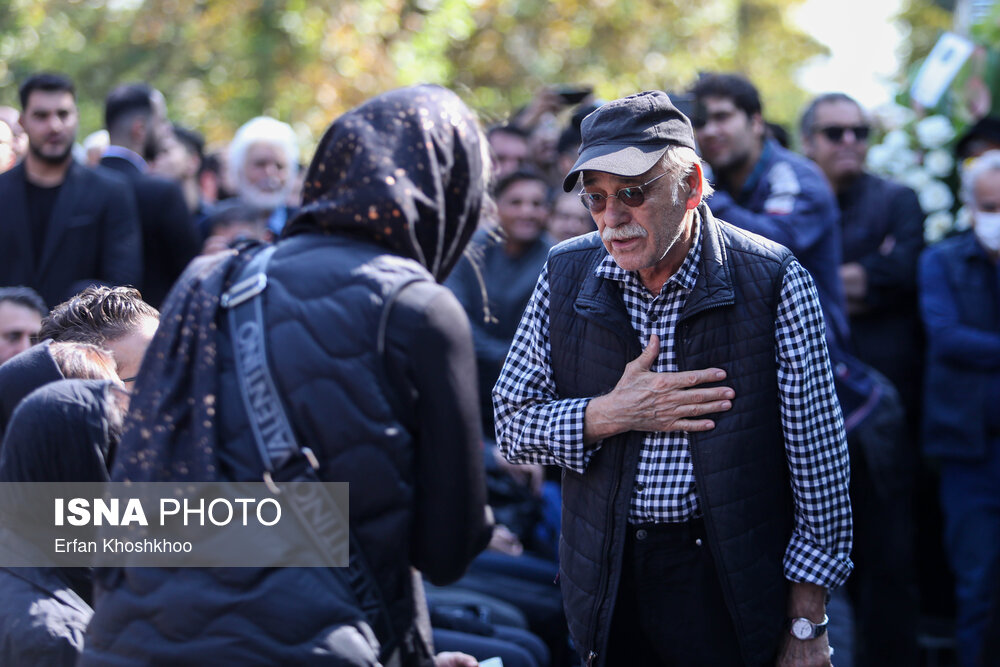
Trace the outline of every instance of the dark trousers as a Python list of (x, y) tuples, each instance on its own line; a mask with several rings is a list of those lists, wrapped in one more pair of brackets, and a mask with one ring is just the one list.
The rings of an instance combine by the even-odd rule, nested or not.
[(549, 662), (548, 652), (544, 642), (527, 631), (515, 628), (496, 626), (494, 636), (477, 635), (444, 629), (434, 628), (433, 635), (435, 650), (439, 652), (458, 651), (473, 655), (479, 662), (494, 657), (500, 657), (505, 667), (548, 667)]
[(623, 567), (605, 661), (606, 665), (644, 665), (724, 667), (743, 664), (735, 629), (724, 600), (716, 569), (705, 538), (701, 521), (682, 524), (630, 525), (624, 555)]
[(996, 665), (997, 655), (990, 655), (988, 661), (978, 661), (986, 635), (993, 598), (1000, 582), (996, 579), (1000, 565), (1000, 438), (989, 441), (988, 457), (981, 461), (947, 461), (942, 464), (940, 493), (945, 519), (945, 546), (955, 577), (955, 593), (957, 608), (955, 639), (959, 666)]
[(559, 586), (554, 582), (557, 565), (527, 556), (513, 557), (500, 554), (491, 554), (476, 561), (466, 575), (456, 583), (456, 587), (483, 593), (514, 605), (523, 612), (528, 622), (529, 630), (543, 639), (551, 652), (551, 660), (554, 665), (564, 665), (569, 658), (571, 653), (568, 642), (568, 631)]
[[(901, 437), (901, 433), (888, 428), (881, 432), (853, 434), (848, 438), (851, 456), (850, 494), (853, 513), (854, 543), (851, 557), (856, 567), (846, 586), (854, 606), (856, 626), (855, 663), (858, 667), (880, 667), (884, 665), (915, 665), (919, 663), (916, 634), (919, 611), (919, 599), (916, 585), (912, 504), (912, 462), (905, 459), (905, 449), (891, 439)], [(875, 469), (864, 448), (878, 446), (886, 451), (881, 469)], [(870, 437), (867, 442), (858, 436)]]

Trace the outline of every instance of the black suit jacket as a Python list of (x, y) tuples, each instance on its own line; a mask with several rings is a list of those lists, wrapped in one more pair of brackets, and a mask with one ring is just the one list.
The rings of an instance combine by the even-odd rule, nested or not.
[(191, 259), (199, 253), (201, 246), (201, 239), (178, 184), (168, 179), (142, 173), (134, 164), (124, 158), (116, 156), (103, 156), (99, 165), (122, 175), (131, 183), (138, 207), (143, 239), (143, 274), (140, 287), (144, 300), (158, 309), (173, 284)]
[(141, 234), (134, 196), (122, 178), (74, 163), (70, 165), (54, 206), (39, 261), (36, 262), (26, 205), (26, 171), (23, 163), (0, 175), (0, 286), (26, 285), (35, 289), (50, 307), (60, 303), (90, 284), (137, 285), (141, 277)]

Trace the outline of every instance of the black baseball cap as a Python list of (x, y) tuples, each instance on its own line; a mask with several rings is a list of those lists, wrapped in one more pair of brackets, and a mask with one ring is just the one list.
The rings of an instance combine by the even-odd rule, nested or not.
[(969, 128), (967, 130), (957, 142), (955, 148), (955, 154), (959, 159), (963, 159), (972, 153), (973, 143), (979, 141), (994, 144), (1000, 144), (1000, 118), (992, 116), (987, 116), (982, 118)]
[(666, 93), (659, 91), (647, 91), (607, 103), (585, 117), (581, 126), (582, 141), (577, 161), (564, 179), (563, 188), (567, 193), (572, 190), (581, 171), (588, 170), (602, 171), (621, 176), (638, 176), (651, 169), (671, 145), (695, 148), (694, 134), (689, 119), (676, 108)]

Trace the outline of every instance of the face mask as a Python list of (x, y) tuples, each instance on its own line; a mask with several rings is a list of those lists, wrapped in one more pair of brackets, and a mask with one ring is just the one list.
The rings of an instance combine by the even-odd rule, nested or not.
[(991, 213), (979, 211), (975, 211), (974, 216), (974, 233), (984, 247), (989, 250), (995, 252), (1000, 252), (1000, 213)]

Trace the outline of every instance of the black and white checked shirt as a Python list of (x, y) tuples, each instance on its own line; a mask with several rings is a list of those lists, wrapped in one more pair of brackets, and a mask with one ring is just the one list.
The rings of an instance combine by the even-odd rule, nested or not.
[[(833, 587), (842, 584), (850, 572), (851, 526), (850, 506), (847, 494), (849, 470), (843, 423), (828, 359), (822, 310), (812, 278), (797, 261), (791, 263), (784, 278), (776, 324), (776, 348), (781, 417), (795, 507), (795, 527), (783, 561), (786, 579)], [(559, 465), (582, 473), (600, 444), (583, 446), (584, 415), (589, 399), (559, 399), (551, 376), (549, 330), (548, 264), (543, 269), (520, 324), (494, 392), (498, 445), (505, 456), (513, 462)], [(687, 432), (651, 432), (645, 434), (628, 516), (630, 522), (683, 522), (700, 515)], [(660, 355), (650, 370), (661, 372), (676, 372), (675, 330), (680, 312), (697, 279), (701, 252), (701, 224), (682, 267), (667, 281), (657, 296), (648, 292), (635, 273), (623, 271), (608, 254), (595, 270), (597, 276), (618, 282), (633, 326), (644, 349), (653, 334), (660, 336)]]

